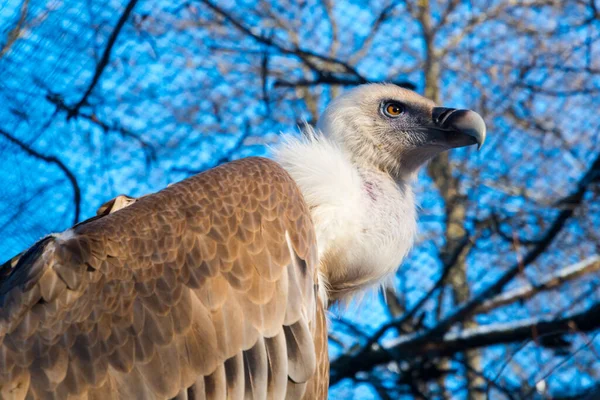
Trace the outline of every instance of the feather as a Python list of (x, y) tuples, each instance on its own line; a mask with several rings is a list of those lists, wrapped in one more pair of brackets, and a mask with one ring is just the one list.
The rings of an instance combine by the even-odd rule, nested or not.
[[(136, 346), (135, 339), (131, 336), (120, 346), (115, 347), (112, 353), (108, 354), (108, 360), (112, 368), (124, 373), (130, 372), (134, 366), (134, 362), (136, 359)], [(148, 359), (150, 356), (145, 356), (144, 358)]]
[(40, 288), (40, 292), (45, 302), (52, 302), (57, 296), (61, 292), (66, 289), (66, 285), (62, 279), (59, 279), (58, 275), (51, 269), (47, 269), (41, 277), (38, 284)]
[(204, 377), (200, 375), (194, 384), (187, 388), (188, 400), (206, 400), (205, 385), (204, 381), (205, 381)]
[(13, 374), (12, 378), (9, 384), (3, 385), (0, 386), (0, 398), (7, 399), (13, 399), (18, 400), (25, 399), (30, 385), (30, 373), (25, 370), (19, 370), (17, 374)]
[(266, 348), (263, 339), (259, 338), (256, 344), (250, 349), (243, 352), (243, 357), (245, 377), (245, 397), (258, 400), (266, 399), (267, 393), (268, 371)]
[(309, 396), (305, 396), (307, 387), (307, 382), (301, 383), (296, 383), (290, 380), (289, 379), (287, 386), (285, 399), (309, 399), (313, 398)]
[(265, 339), (265, 343), (268, 361), (268, 389), (267, 391), (269, 399), (276, 400), (285, 398), (288, 379), (288, 364), (287, 349), (285, 335), (282, 328), (280, 328), (280, 332), (272, 338)]
[(229, 399), (240, 399), (244, 397), (245, 389), (244, 359), (244, 358), (241, 352), (226, 360), (225, 365), (224, 363), (227, 385), (227, 394)]
[(139, 365), (137, 367), (147, 387), (160, 398), (173, 398), (180, 390), (179, 384), (180, 380), (179, 357), (175, 349), (175, 344), (167, 346), (161, 346), (157, 347), (155, 354), (148, 363)]
[(226, 399), (227, 388), (226, 387), (226, 377), (225, 373), (224, 364), (219, 364), (216, 369), (213, 373), (205, 377), (204, 382), (205, 393), (206, 399), (217, 400)]
[(306, 323), (301, 320), (290, 326), (283, 326), (283, 330), (285, 335), (288, 359), (289, 360), (288, 369), (289, 376), (291, 380), (297, 383), (306, 382), (314, 374), (316, 366), (316, 357), (314, 349), (314, 345), (311, 334)]

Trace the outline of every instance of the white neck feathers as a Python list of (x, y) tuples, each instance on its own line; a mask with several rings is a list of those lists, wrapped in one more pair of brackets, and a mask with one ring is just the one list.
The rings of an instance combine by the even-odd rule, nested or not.
[(346, 300), (361, 289), (380, 284), (395, 271), (413, 243), (416, 229), (414, 200), (410, 186), (404, 182), (395, 182), (386, 174), (366, 164), (360, 165), (336, 143), (307, 127), (307, 135), (301, 138), (286, 135), (281, 143), (274, 151), (275, 158), (290, 174), (298, 185), (310, 209), (315, 227), (319, 253), (321, 286), (328, 294), (322, 293), (322, 300)]

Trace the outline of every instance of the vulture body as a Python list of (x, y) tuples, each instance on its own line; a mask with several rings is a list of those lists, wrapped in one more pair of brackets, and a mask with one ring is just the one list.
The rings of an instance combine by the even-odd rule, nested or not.
[(419, 165), (442, 150), (483, 142), (485, 127), (480, 117), (472, 111), (441, 109), (415, 93), (390, 85), (364, 85), (339, 98), (325, 111), (318, 129), (303, 139), (287, 139), (276, 152), (277, 162), (262, 158), (249, 158), (228, 163), (173, 185), (157, 193), (137, 199), (122, 196), (102, 206), (97, 216), (62, 233), (50, 235), (4, 265), (0, 273), (0, 399), (172, 399), (326, 399), (329, 370), (325, 310), (329, 302), (342, 301), (366, 288), (379, 284), (394, 272), (412, 244), (415, 230), (415, 210), (410, 183)]

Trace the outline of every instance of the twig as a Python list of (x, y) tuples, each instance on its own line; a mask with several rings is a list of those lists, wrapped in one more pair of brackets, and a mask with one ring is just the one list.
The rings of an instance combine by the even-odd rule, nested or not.
[(296, 81), (278, 80), (274, 82), (274, 87), (303, 87), (314, 86), (323, 84), (347, 86), (354, 86), (366, 83), (378, 83), (387, 82), (412, 90), (416, 90), (416, 85), (408, 81), (379, 81), (365, 80), (354, 78), (341, 77), (328, 73), (318, 73), (317, 78), (312, 80), (302, 79)]
[(112, 131), (119, 133), (123, 137), (129, 137), (139, 142), (145, 154), (146, 162), (146, 166), (149, 166), (151, 162), (157, 159), (156, 149), (153, 144), (150, 143), (144, 139), (140, 135), (130, 131), (122, 126), (113, 124), (111, 125), (101, 120), (94, 114), (88, 114), (75, 109), (74, 106), (67, 105), (61, 95), (54, 93), (48, 93), (45, 98), (50, 102), (55, 105), (57, 110), (65, 112), (69, 115), (75, 114), (79, 117), (91, 122), (101, 128), (106, 133)]
[(513, 400), (514, 398), (513, 393), (512, 395), (511, 390), (497, 383), (495, 380), (488, 377), (483, 373), (472, 367), (468, 361), (455, 358), (455, 361), (459, 362), (466, 370), (472, 374), (476, 375), (480, 378), (486, 382), (487, 386), (486, 393), (489, 400), (489, 388), (492, 386), (505, 395), (509, 400)]
[(374, 334), (361, 351), (365, 351), (367, 350), (380, 339), (387, 330), (393, 327), (400, 328), (416, 315), (416, 314), (435, 292), (442, 287), (448, 276), (452, 268), (456, 263), (460, 255), (470, 242), (468, 236), (465, 236), (459, 244), (453, 254), (448, 257), (444, 264), (442, 275), (424, 296), (418, 301), (414, 307), (399, 318), (393, 320), (385, 324)]
[(123, 26), (129, 17), (138, 0), (130, 0), (127, 5), (123, 13), (120, 17), (108, 40), (108, 41), (101, 58), (96, 67), (94, 75), (90, 84), (82, 97), (71, 109), (67, 115), (67, 119), (77, 116), (80, 108), (86, 103), (89, 96), (98, 82), (110, 59), (110, 55), (117, 38), (120, 33)]
[(237, 138), (233, 146), (226, 151), (221, 157), (207, 166), (206, 165), (200, 168), (195, 169), (183, 167), (175, 167), (171, 168), (170, 172), (176, 172), (190, 174), (196, 174), (217, 166), (223, 163), (227, 162), (231, 160), (231, 156), (242, 148), (246, 139), (251, 135), (250, 125), (247, 122), (245, 129), (242, 135)]
[(18, 146), (22, 150), (31, 156), (56, 165), (66, 176), (73, 188), (73, 199), (75, 206), (75, 212), (73, 220), (73, 224), (75, 224), (79, 221), (81, 202), (81, 191), (75, 176), (60, 159), (55, 156), (48, 156), (38, 152), (23, 142), (2, 129), (0, 129), (0, 134), (12, 143)]
[[(540, 378), (536, 379), (536, 383), (546, 379), (550, 376), (574, 357), (578, 353), (582, 350), (590, 346), (590, 344), (594, 341), (598, 334), (599, 333), (595, 333), (592, 337), (585, 341), (585, 343), (573, 352), (567, 357), (562, 360), (556, 365), (554, 366), (548, 371)], [(523, 396), (529, 399), (535, 389), (535, 385)]]
[(600, 256), (594, 256), (580, 262), (564, 268), (544, 280), (538, 284), (528, 284), (516, 289), (511, 290), (500, 295), (485, 302), (475, 310), (478, 313), (484, 313), (496, 308), (519, 301), (528, 299), (543, 291), (555, 288), (566, 282), (580, 277), (586, 274), (600, 270)]
[(18, 39), (22, 34), (22, 30), (24, 26), (27, 16), (28, 12), (28, 8), (30, 0), (25, 0), (21, 6), (19, 18), (16, 25), (13, 29), (8, 32), (6, 42), (0, 50), (0, 59), (9, 51), (12, 46)]

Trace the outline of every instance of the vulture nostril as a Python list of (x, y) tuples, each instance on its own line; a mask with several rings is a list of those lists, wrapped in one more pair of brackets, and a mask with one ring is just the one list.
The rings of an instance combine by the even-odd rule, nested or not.
[(436, 107), (433, 111), (433, 119), (436, 124), (442, 127), (448, 118), (456, 109), (450, 108)]

